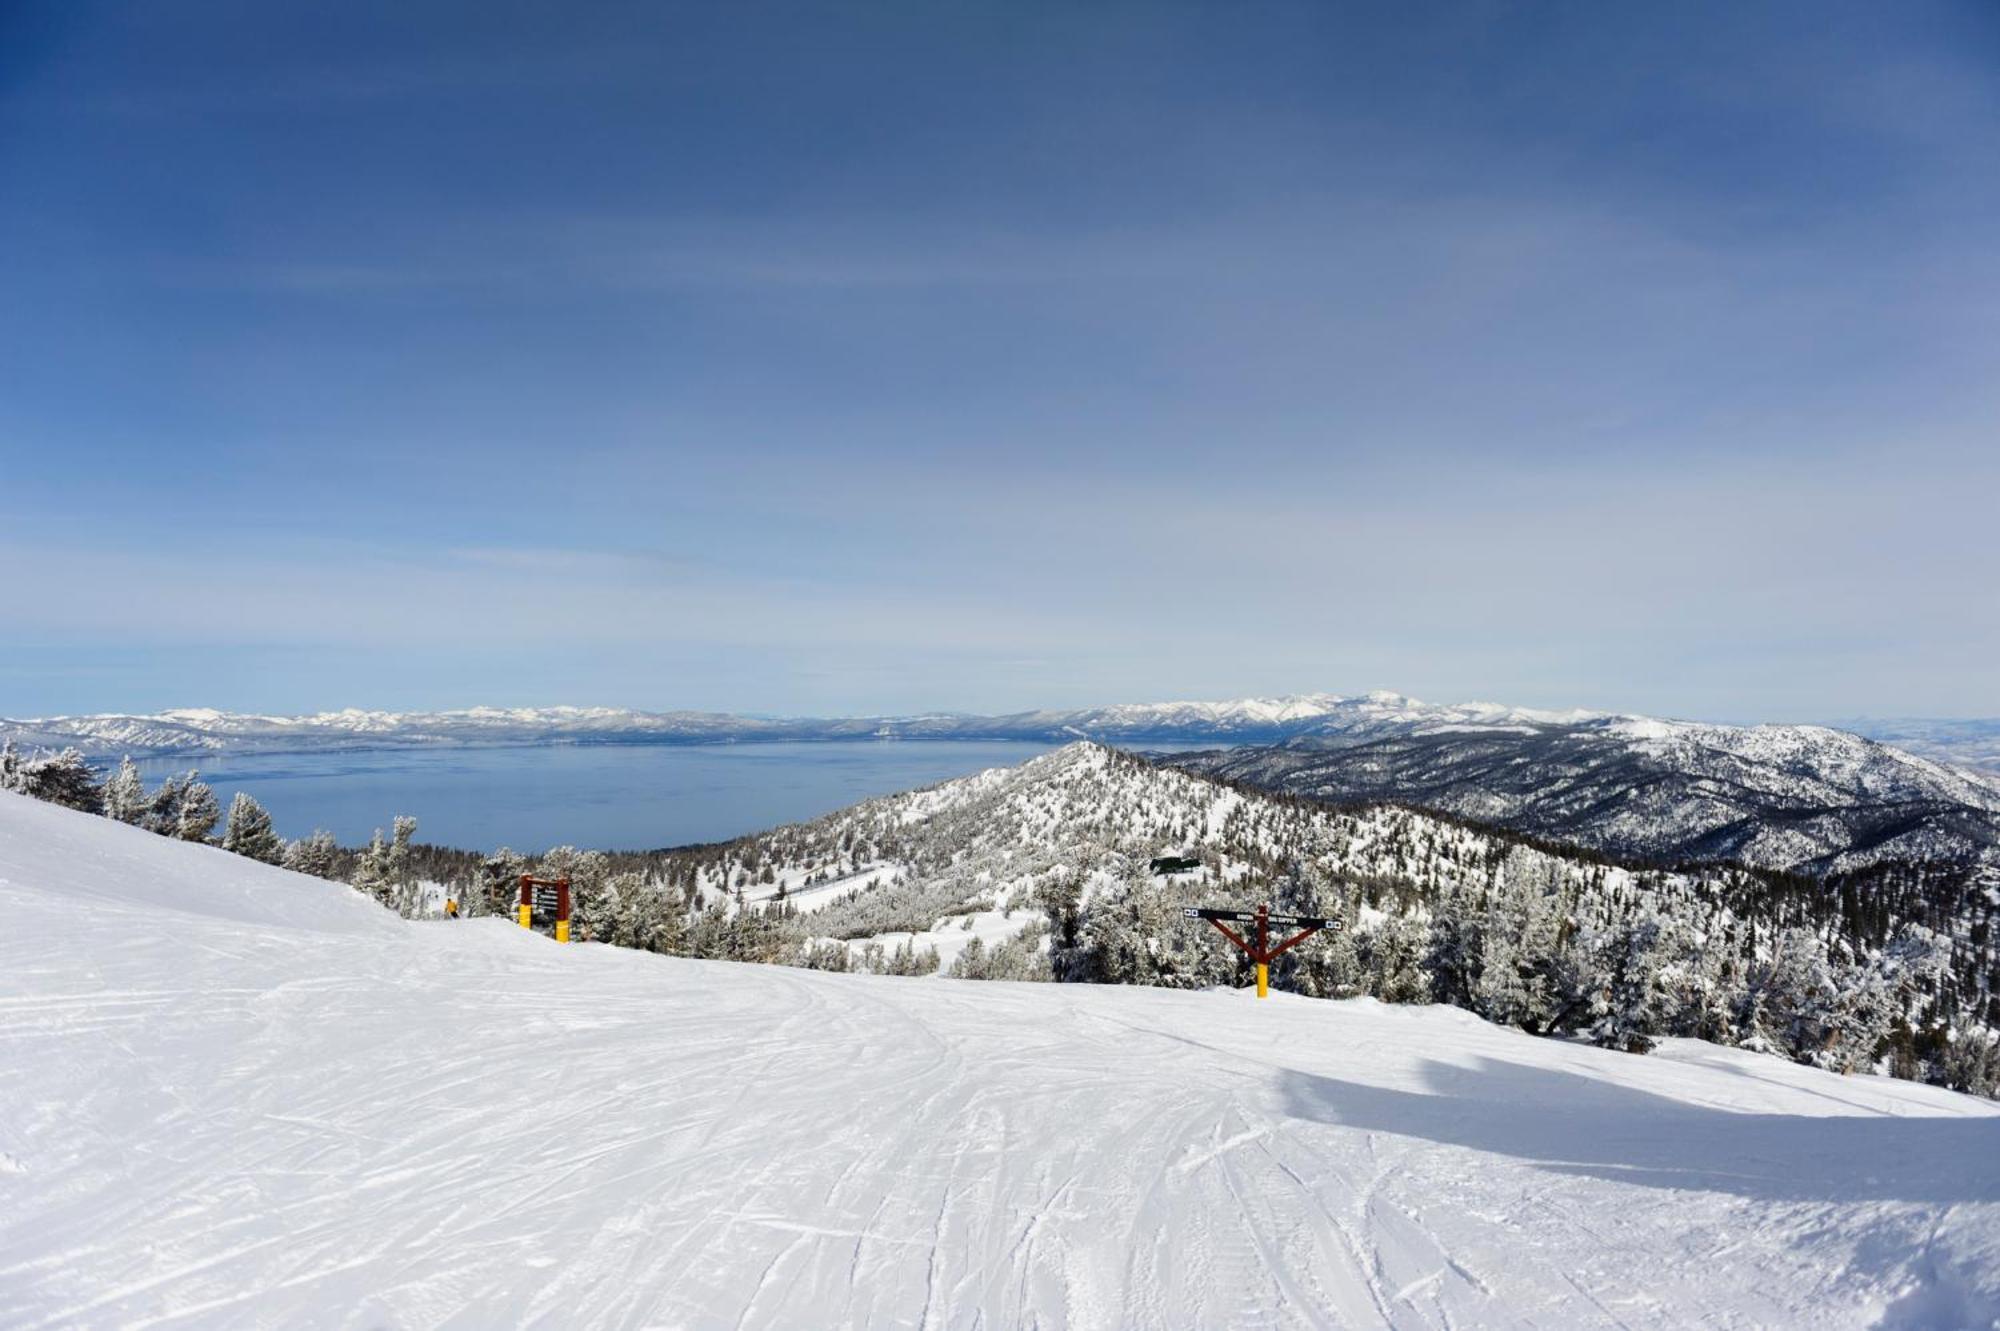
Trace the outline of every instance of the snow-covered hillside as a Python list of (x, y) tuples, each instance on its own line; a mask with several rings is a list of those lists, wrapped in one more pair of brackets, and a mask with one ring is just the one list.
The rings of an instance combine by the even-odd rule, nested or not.
[(1196, 770), (1278, 791), (1340, 801), (1394, 800), (1619, 855), (1670, 861), (1727, 861), (1820, 874), (1891, 861), (2000, 865), (2000, 788), (1977, 775), (1841, 731), (1811, 726), (1731, 727), (1625, 716), (1473, 726), (1448, 723), (1308, 736), (1278, 746), (1221, 750), (1174, 759)]
[(496, 920), (405, 924), (339, 886), (13, 796), (0, 795), (0, 1106), (0, 1323), (14, 1328), (173, 1325), (352, 1326), (1686, 1326), (1988, 1326), (2000, 1317), (2000, 1109), (1906, 1082), (1845, 1077), (1688, 1041), (1643, 1059), (1510, 1033), (1456, 1011), (1212, 992), (890, 979), (665, 958), (587, 944), (562, 948)]

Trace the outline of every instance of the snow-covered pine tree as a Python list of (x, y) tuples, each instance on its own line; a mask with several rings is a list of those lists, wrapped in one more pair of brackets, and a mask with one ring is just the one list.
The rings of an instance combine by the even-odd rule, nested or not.
[(1293, 866), (1277, 897), (1282, 909), (1309, 916), (1333, 919), (1336, 923), (1280, 957), (1273, 969), (1273, 983), (1279, 988), (1311, 997), (1344, 998), (1360, 991), (1364, 980), (1353, 929), (1358, 900), (1316, 862), (1320, 855), (1311, 853)]
[(24, 759), (13, 752), (10, 745), (0, 761), (5, 764), (0, 774), (0, 788), (9, 789), (43, 801), (89, 813), (103, 813), (103, 789), (94, 771), (79, 751), (71, 747), (54, 754), (43, 752)]
[(162, 780), (161, 784), (146, 802), (145, 809), (140, 819), (140, 825), (157, 834), (170, 837), (178, 836), (182, 798), (188, 783), (188, 776), (170, 774)]
[(1736, 1022), (1744, 1047), (1785, 1055), (1801, 1062), (1812, 1062), (1837, 1038), (1839, 1022), (1839, 993), (1821, 941), (1811, 930), (1795, 927), (1780, 932), (1768, 957), (1759, 958), (1751, 967)]
[(1991, 1098), (2000, 1095), (2000, 1037), (1969, 1022), (1962, 1022), (1947, 1033), (1945, 1045), (1938, 1059), (1935, 1080), (1953, 1089)]
[(934, 947), (915, 948), (913, 939), (905, 939), (886, 955), (881, 973), (898, 976), (922, 976), (935, 974), (939, 967), (939, 955)]
[(353, 887), (374, 899), (385, 907), (391, 905), (394, 889), (391, 868), (389, 847), (378, 827), (373, 833), (370, 843), (357, 860), (350, 882)]
[(1423, 964), (1434, 1000), (1473, 1009), (1483, 947), (1482, 913), (1477, 910), (1465, 885), (1455, 878), (1447, 882), (1435, 898)]
[(661, 884), (641, 878), (634, 888), (622, 898), (627, 918), (626, 929), (633, 940), (631, 945), (645, 950), (670, 954), (679, 952), (684, 941), (678, 893)]
[(644, 882), (643, 874), (628, 871), (610, 875), (594, 895), (590, 922), (593, 927), (585, 934), (580, 920), (573, 919), (573, 937), (589, 937), (613, 946), (637, 948), (639, 895)]
[(1049, 953), (1053, 974), (1060, 980), (1085, 980), (1091, 978), (1092, 963), (1082, 936), (1082, 912), (1083, 878), (1077, 873), (1060, 872), (1045, 880), (1035, 892), (1035, 904), (1047, 914), (1051, 938)]
[(1589, 1012), (1589, 1034), (1596, 1045), (1638, 1053), (1648, 1052), (1662, 1024), (1660, 981), (1662, 941), (1669, 924), (1649, 908), (1644, 908), (1593, 934), (1587, 948), (1596, 982)]
[(1208, 938), (1185, 925), (1177, 892), (1165, 886), (1139, 865), (1114, 888), (1094, 895), (1083, 917), (1082, 939), (1101, 981), (1190, 989), (1234, 979), (1233, 953), (1230, 960), (1223, 960)]
[(317, 829), (308, 837), (294, 840), (285, 847), (282, 862), (287, 869), (317, 877), (331, 879), (334, 875), (338, 858), (338, 847), (331, 833), (324, 829)]
[(416, 918), (421, 908), (421, 891), (417, 882), (412, 858), (411, 845), (417, 826), (417, 818), (407, 815), (395, 815), (392, 825), (392, 840), (387, 850), (384, 869), (389, 891), (388, 904), (405, 918)]
[(476, 887), (469, 895), (466, 913), (470, 916), (511, 915), (518, 902), (519, 879), (529, 868), (525, 858), (504, 846), (482, 860)]
[(179, 793), (177, 804), (177, 818), (173, 835), (183, 841), (208, 842), (221, 816), (219, 804), (211, 788), (199, 780), (197, 772), (190, 771)]
[(275, 832), (269, 813), (248, 793), (239, 791), (235, 793), (229, 809), (221, 844), (224, 849), (265, 863), (280, 864), (284, 854), (284, 844)]
[(1560, 920), (1560, 880), (1554, 863), (1548, 856), (1524, 847), (1512, 847), (1502, 862), (1479, 934), (1480, 957), (1477, 978), (1472, 985), (1473, 1008), (1493, 1021), (1539, 1032), (1545, 1030), (1558, 1010), (1559, 997), (1552, 979), (1556, 967)]
[(1425, 1003), (1433, 1001), (1431, 983), (1423, 965), (1430, 932), (1423, 922), (1409, 915), (1393, 914), (1359, 935), (1357, 942), (1363, 958), (1368, 993), (1386, 1003)]
[(1907, 925), (1874, 956), (1861, 963), (1842, 967), (1837, 977), (1835, 1008), (1829, 1035), (1813, 1061), (1840, 1072), (1864, 1071), (1873, 1063), (1893, 1027), (1902, 1019), (1911, 993), (1935, 986), (1947, 968), (1948, 946), (1940, 937), (1919, 926)]
[(117, 770), (107, 781), (104, 788), (104, 814), (116, 820), (130, 824), (140, 824), (144, 819), (149, 805), (142, 779), (135, 764), (128, 756), (123, 758)]
[(975, 937), (966, 943), (946, 974), (954, 978), (986, 978), (986, 949), (982, 939)]

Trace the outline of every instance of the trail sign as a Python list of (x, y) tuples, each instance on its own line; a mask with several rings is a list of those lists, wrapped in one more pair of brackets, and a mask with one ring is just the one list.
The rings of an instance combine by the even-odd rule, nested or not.
[(1267, 914), (1262, 910), (1254, 912), (1250, 911), (1184, 907), (1182, 913), (1187, 918), (1196, 918), (1213, 921), (1255, 922), (1261, 919), (1269, 924), (1314, 930), (1324, 929), (1339, 930), (1342, 922), (1329, 917)]
[(544, 879), (522, 874), (520, 881), (520, 894), (518, 904), (518, 922), (522, 928), (533, 928), (538, 918), (553, 924), (555, 941), (565, 943), (570, 941), (571, 915), (571, 887), (569, 878)]
[[(1259, 998), (1268, 997), (1268, 968), (1269, 962), (1320, 930), (1338, 930), (1343, 927), (1338, 919), (1290, 915), (1271, 915), (1267, 906), (1260, 906), (1254, 912), (1213, 908), (1183, 907), (1183, 917), (1208, 922), (1253, 960), (1256, 966), (1257, 993)], [(1269, 944), (1269, 927), (1274, 924), (1300, 931), (1274, 947)], [(1255, 924), (1256, 941), (1253, 945), (1228, 926), (1230, 922)]]

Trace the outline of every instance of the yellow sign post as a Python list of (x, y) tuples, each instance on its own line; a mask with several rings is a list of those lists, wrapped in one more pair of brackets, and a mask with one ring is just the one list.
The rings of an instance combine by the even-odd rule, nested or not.
[[(1255, 963), (1256, 995), (1261, 999), (1269, 996), (1269, 962), (1322, 929), (1337, 930), (1342, 927), (1340, 920), (1331, 918), (1270, 914), (1268, 906), (1259, 906), (1254, 912), (1228, 909), (1185, 907), (1181, 913), (1188, 919), (1207, 921)], [(1275, 924), (1299, 930), (1295, 935), (1274, 946), (1269, 941), (1269, 925)], [(1254, 944), (1229, 927), (1230, 922), (1254, 925)]]

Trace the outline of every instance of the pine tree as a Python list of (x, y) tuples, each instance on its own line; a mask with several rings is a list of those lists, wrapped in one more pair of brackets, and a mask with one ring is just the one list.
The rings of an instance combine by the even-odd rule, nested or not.
[(0, 789), (12, 790), (42, 801), (88, 813), (103, 813), (103, 789), (94, 772), (79, 750), (68, 748), (53, 754), (44, 752), (24, 759), (14, 752), (10, 742), (0, 754)]
[(334, 877), (338, 859), (338, 847), (331, 833), (323, 829), (317, 829), (308, 837), (293, 841), (285, 847), (282, 863), (287, 869), (317, 877), (330, 879)]
[(1274, 965), (1272, 977), (1274, 986), (1310, 997), (1340, 998), (1359, 992), (1364, 982), (1360, 956), (1352, 929), (1357, 902), (1311, 857), (1294, 865), (1278, 897), (1281, 908), (1312, 917), (1329, 918), (1336, 923), (1286, 953)]
[(218, 802), (211, 789), (198, 779), (198, 773), (191, 771), (179, 793), (176, 824), (173, 835), (182, 840), (206, 843), (209, 839), (221, 816)]
[(143, 782), (136, 766), (128, 756), (123, 758), (115, 774), (106, 782), (104, 790), (104, 811), (107, 816), (127, 824), (140, 824), (146, 816), (148, 804)]
[(614, 946), (631, 948), (638, 947), (639, 899), (644, 877), (634, 871), (611, 875), (592, 898), (592, 908), (588, 922), (575, 917), (576, 903), (573, 895), (573, 937), (587, 936)]
[(1478, 970), (1483, 949), (1483, 926), (1464, 886), (1454, 880), (1435, 899), (1423, 967), (1429, 978), (1432, 1000), (1474, 1009), (1474, 993), (1479, 977)]
[(411, 846), (418, 820), (408, 815), (395, 815), (392, 824), (392, 840), (387, 850), (383, 870), (389, 893), (386, 903), (406, 918), (415, 918), (420, 910), (421, 891), (415, 875)]
[(1392, 915), (1362, 936), (1360, 942), (1366, 961), (1369, 991), (1384, 1003), (1425, 1003), (1433, 1001), (1429, 979), (1422, 964), (1427, 942), (1427, 931), (1422, 923), (1408, 916)]
[(1082, 899), (1083, 881), (1080, 875), (1062, 873), (1046, 880), (1035, 894), (1035, 904), (1047, 914), (1051, 934), (1050, 957), (1052, 969), (1058, 980), (1082, 980), (1092, 978), (1093, 964), (1082, 936)]
[(1948, 965), (1948, 946), (1941, 938), (1920, 926), (1906, 925), (1881, 950), (1861, 964), (1843, 967), (1836, 980), (1836, 1000), (1830, 1035), (1814, 1061), (1841, 1073), (1866, 1070), (1885, 1046), (1892, 1029), (1902, 1020), (1909, 996), (1935, 988)]
[(1597, 981), (1596, 998), (1590, 1009), (1590, 1036), (1597, 1045), (1638, 1053), (1648, 1052), (1661, 1023), (1660, 952), (1665, 925), (1649, 908), (1596, 934), (1590, 952)]
[(1837, 985), (1820, 939), (1807, 928), (1784, 929), (1773, 945), (1770, 957), (1759, 959), (1751, 968), (1736, 1022), (1744, 1047), (1781, 1054), (1801, 1062), (1812, 1062), (1837, 1039), (1839, 999)]
[(624, 945), (661, 953), (677, 953), (682, 945), (681, 917), (677, 906), (677, 895), (637, 874), (624, 874), (613, 880), (617, 887), (620, 917), (614, 931)]
[(392, 903), (394, 884), (391, 874), (390, 852), (381, 830), (377, 828), (373, 833), (370, 843), (357, 860), (350, 882), (352, 886), (388, 908)]
[(481, 863), (477, 885), (467, 904), (467, 915), (472, 916), (500, 915), (511, 916), (518, 901), (519, 879), (527, 870), (527, 861), (507, 847), (501, 847)]
[(139, 824), (158, 835), (177, 837), (180, 825), (180, 813), (183, 796), (192, 775), (168, 775), (146, 803)]
[(1945, 1086), (1971, 1094), (1988, 1097), (2000, 1096), (2000, 1039), (1988, 1031), (1969, 1023), (1962, 1023), (1950, 1030), (1943, 1052), (1939, 1055), (1936, 1079)]
[(239, 791), (235, 794), (230, 807), (221, 844), (223, 849), (266, 863), (277, 864), (283, 859), (284, 844), (274, 831), (270, 814), (248, 793)]
[(1558, 942), (1557, 877), (1553, 860), (1542, 854), (1518, 846), (1508, 853), (1491, 895), (1479, 936), (1480, 958), (1471, 996), (1475, 1010), (1493, 1021), (1535, 1031), (1544, 1030), (1559, 1009), (1553, 980)]

